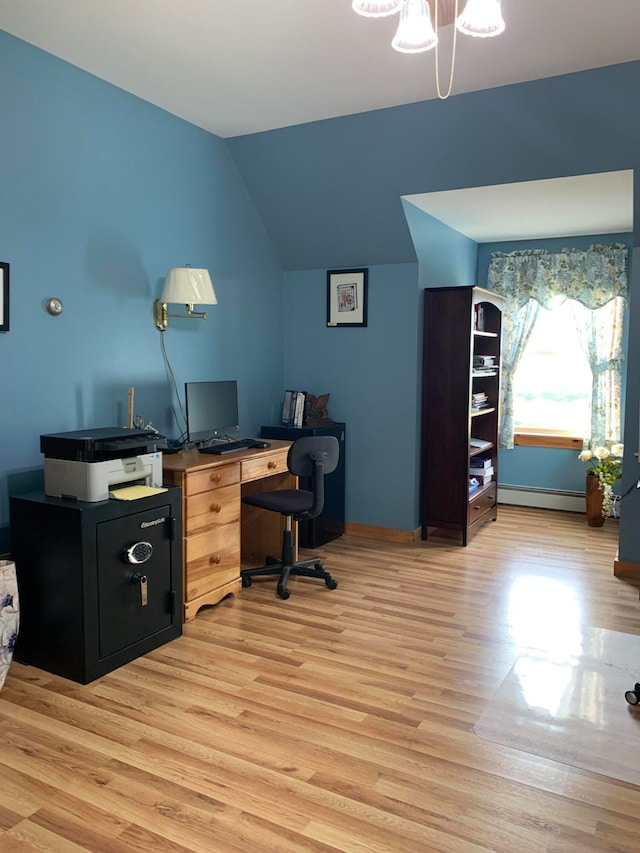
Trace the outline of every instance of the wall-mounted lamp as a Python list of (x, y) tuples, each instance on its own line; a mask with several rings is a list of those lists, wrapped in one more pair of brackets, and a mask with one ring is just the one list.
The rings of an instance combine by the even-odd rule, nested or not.
[[(171, 268), (167, 274), (161, 298), (155, 302), (155, 324), (158, 330), (167, 331), (168, 317), (206, 319), (206, 313), (193, 311), (193, 305), (215, 305), (217, 301), (208, 270), (204, 269), (197, 269), (188, 266), (181, 268)], [(186, 308), (186, 313), (182, 315), (169, 313), (168, 304), (184, 304)]]

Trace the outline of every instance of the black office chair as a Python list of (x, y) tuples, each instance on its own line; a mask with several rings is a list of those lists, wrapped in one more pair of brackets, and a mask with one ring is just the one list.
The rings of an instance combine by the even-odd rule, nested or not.
[(312, 491), (301, 489), (286, 489), (247, 495), (241, 500), (248, 504), (281, 514), (285, 517), (286, 525), (283, 532), (282, 555), (280, 560), (267, 557), (266, 566), (241, 570), (242, 586), (246, 588), (251, 586), (253, 577), (278, 574), (277, 595), (283, 599), (288, 599), (290, 595), (286, 585), (290, 576), (300, 576), (323, 579), (329, 589), (336, 589), (339, 583), (327, 572), (323, 563), (317, 558), (295, 562), (292, 528), (292, 522), (315, 518), (321, 513), (324, 505), (324, 476), (333, 472), (337, 466), (339, 455), (339, 442), (334, 436), (310, 436), (297, 439), (288, 451), (287, 464), (290, 472), (299, 477), (311, 478)]

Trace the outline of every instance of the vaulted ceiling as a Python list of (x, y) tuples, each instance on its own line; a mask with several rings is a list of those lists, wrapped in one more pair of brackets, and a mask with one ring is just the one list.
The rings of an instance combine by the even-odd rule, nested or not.
[[(435, 54), (401, 55), (390, 47), (398, 18), (366, 19), (354, 13), (348, 0), (89, 0), (0, 0), (0, 28), (224, 138), (435, 98)], [(501, 0), (507, 30), (496, 39), (458, 38), (453, 93), (462, 93), (640, 59), (640, 0)], [(440, 68), (443, 81), (448, 80), (453, 26), (441, 30)]]

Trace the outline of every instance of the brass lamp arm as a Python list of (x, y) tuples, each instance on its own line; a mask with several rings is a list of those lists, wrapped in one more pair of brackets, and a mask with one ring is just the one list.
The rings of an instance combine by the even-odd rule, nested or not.
[(155, 324), (157, 329), (161, 331), (166, 331), (168, 324), (168, 317), (186, 319), (190, 318), (199, 319), (206, 319), (206, 312), (197, 312), (193, 310), (194, 306), (192, 302), (185, 305), (186, 310), (186, 314), (175, 314), (169, 313), (168, 307), (168, 303), (157, 300), (155, 302)]

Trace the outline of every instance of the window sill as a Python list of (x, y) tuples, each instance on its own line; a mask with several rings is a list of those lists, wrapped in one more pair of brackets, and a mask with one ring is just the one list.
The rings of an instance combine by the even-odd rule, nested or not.
[(580, 452), (583, 448), (583, 438), (570, 435), (550, 432), (517, 431), (514, 436), (514, 445), (541, 447), (560, 449), (568, 449)]

